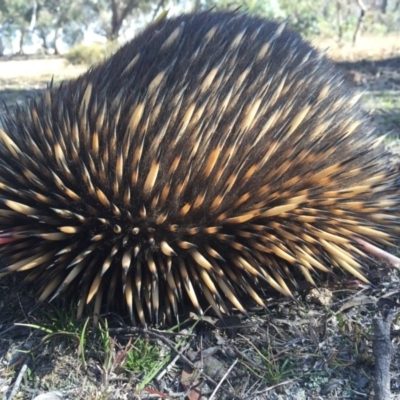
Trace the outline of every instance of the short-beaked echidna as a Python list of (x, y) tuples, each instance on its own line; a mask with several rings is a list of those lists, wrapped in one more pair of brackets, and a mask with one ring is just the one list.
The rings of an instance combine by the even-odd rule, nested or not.
[(283, 25), (237, 13), (206, 12), (157, 22), (121, 49), (115, 55), (77, 79), (49, 89), (43, 95), (4, 118), (0, 141), (0, 257), (7, 266), (0, 272), (27, 271), (26, 281), (38, 287), (41, 301), (67, 291), (80, 291), (80, 315), (83, 305), (93, 300), (97, 314), (102, 303), (126, 303), (132, 319), (142, 324), (169, 322), (178, 316), (185, 301), (190, 301), (200, 314), (208, 303), (219, 317), (233, 306), (244, 313), (241, 299), (244, 295), (263, 305), (256, 287), (264, 282), (288, 296), (298, 270), (313, 284), (313, 270), (329, 272), (339, 267), (365, 281), (360, 269), (367, 247), (389, 243), (398, 230), (396, 179), (353, 95), (331, 62)]

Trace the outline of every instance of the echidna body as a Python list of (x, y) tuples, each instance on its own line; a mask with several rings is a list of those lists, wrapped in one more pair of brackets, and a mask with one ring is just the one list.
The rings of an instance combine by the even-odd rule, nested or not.
[(314, 283), (315, 271), (329, 272), (339, 267), (362, 279), (363, 244), (388, 244), (398, 230), (396, 187), (395, 179), (358, 105), (358, 100), (346, 87), (333, 65), (293, 32), (282, 25), (236, 13), (207, 12), (159, 22), (150, 27), (106, 61), (75, 80), (47, 90), (45, 94), (4, 119), (0, 139), (0, 227), (2, 242), (0, 257), (7, 267), (0, 272), (27, 271), (27, 281), (38, 286), (41, 301), (68, 290), (81, 293), (80, 314), (84, 304), (94, 301), (97, 314), (102, 303), (125, 302), (134, 322), (171, 323), (187, 300), (202, 314), (204, 301), (219, 315), (230, 312), (232, 306), (244, 312), (241, 300), (245, 295), (264, 305), (256, 287), (265, 282), (286, 296), (295, 282), (295, 271), (300, 271), (308, 281)]

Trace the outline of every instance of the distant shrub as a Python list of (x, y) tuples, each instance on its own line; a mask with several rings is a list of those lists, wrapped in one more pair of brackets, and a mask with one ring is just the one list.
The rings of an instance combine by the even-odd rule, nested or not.
[(64, 56), (70, 64), (76, 65), (80, 64), (91, 65), (98, 63), (102, 61), (110, 56), (118, 49), (119, 45), (117, 42), (108, 42), (105, 44), (95, 44), (89, 45), (79, 44), (71, 48)]

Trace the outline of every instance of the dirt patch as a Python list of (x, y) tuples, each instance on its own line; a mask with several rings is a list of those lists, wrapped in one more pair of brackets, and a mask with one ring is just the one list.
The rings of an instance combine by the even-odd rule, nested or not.
[(400, 54), (400, 33), (392, 33), (394, 34), (383, 36), (377, 36), (365, 35), (361, 37), (355, 46), (349, 42), (339, 42), (333, 39), (321, 39), (317, 38), (311, 41), (314, 45), (322, 51), (325, 51), (330, 58), (337, 62), (354, 62), (363, 60), (372, 61), (387, 59)]
[(0, 101), (2, 105), (0, 107), (0, 117), (5, 114), (5, 109), (4, 105), (11, 111), (17, 104), (22, 105), (30, 98), (37, 96), (41, 91), (45, 90), (52, 79), (56, 83), (76, 77), (88, 69), (84, 66), (74, 66), (69, 64), (65, 59), (61, 58), (29, 59), (6, 60), (0, 58)]

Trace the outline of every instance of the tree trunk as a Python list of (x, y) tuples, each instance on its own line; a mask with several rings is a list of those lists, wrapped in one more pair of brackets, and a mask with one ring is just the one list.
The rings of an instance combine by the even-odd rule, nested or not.
[(54, 36), (54, 44), (53, 48), (55, 56), (56, 55), (60, 55), (60, 53), (58, 47), (57, 42), (61, 28), (60, 27), (56, 27), (55, 29)]
[(25, 28), (21, 28), (21, 30), (19, 42), (19, 48), (17, 54), (22, 55), (24, 54), (23, 50), (23, 46), (25, 37)]
[(4, 56), (4, 50), (5, 50), (1, 36), (0, 37), (0, 57)]
[(357, 22), (356, 28), (353, 37), (353, 41), (352, 39), (353, 46), (355, 45), (359, 38), (362, 30), (364, 20), (367, 9), (365, 5), (362, 0), (357, 0), (357, 3), (360, 9), (360, 14), (358, 19)]
[(37, 19), (37, 2), (38, 1), (34, 0), (32, 2), (32, 14), (28, 30), (32, 32), (35, 28)]
[(112, 12), (110, 37), (107, 38), (110, 40), (114, 40), (118, 39), (122, 25), (124, 21), (134, 8), (138, 6), (137, 0), (131, 0), (127, 3), (125, 7), (123, 7), (119, 4), (118, 0), (111, 0), (111, 8)]
[(46, 33), (42, 29), (38, 29), (38, 33), (40, 38), (42, 41), (42, 47), (44, 51), (45, 54), (48, 54), (49, 47), (47, 41)]
[(342, 20), (342, 5), (340, 0), (336, 0), (336, 16), (337, 28), (338, 42), (341, 42), (343, 37)]
[(200, 10), (201, 2), (200, 0), (194, 0), (194, 3), (192, 11), (194, 13), (198, 12)]

